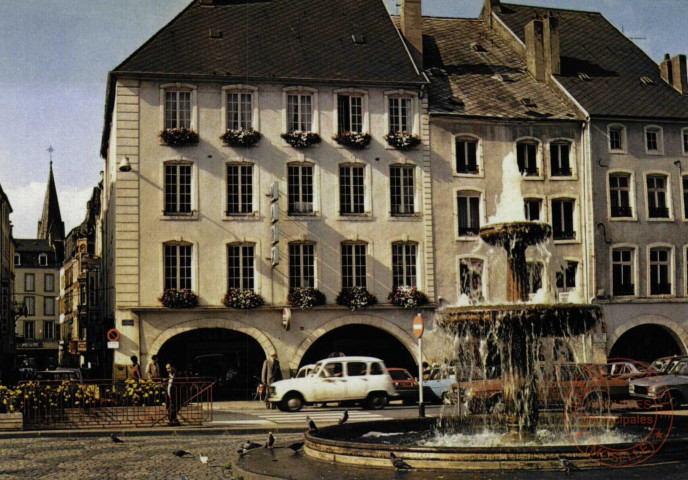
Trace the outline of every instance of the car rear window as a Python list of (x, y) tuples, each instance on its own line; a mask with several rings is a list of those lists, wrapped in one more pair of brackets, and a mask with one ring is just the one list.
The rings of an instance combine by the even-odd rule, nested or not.
[(377, 362), (372, 362), (370, 368), (370, 375), (383, 375), (386, 371), (386, 370), (382, 364)]
[(347, 365), (347, 376), (365, 376), (367, 371), (367, 364), (364, 362), (349, 362)]
[(399, 370), (389, 370), (388, 372), (393, 379), (396, 380), (406, 380), (409, 378), (406, 373), (406, 372)]

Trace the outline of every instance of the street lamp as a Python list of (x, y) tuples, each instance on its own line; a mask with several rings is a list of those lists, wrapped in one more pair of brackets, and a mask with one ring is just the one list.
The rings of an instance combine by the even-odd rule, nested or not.
[(122, 172), (130, 172), (132, 168), (131, 169), (131, 164), (129, 159), (130, 158), (125, 156), (120, 162), (119, 165), (119, 171)]

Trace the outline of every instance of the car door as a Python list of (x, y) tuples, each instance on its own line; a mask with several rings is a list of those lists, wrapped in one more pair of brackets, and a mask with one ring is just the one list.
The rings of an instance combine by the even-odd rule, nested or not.
[(353, 362), (347, 362), (347, 379), (348, 383), (347, 388), (347, 399), (353, 400), (366, 398), (369, 389), (368, 366), (366, 362), (351, 361)]
[(340, 361), (332, 361), (324, 364), (319, 373), (317, 387), (314, 392), (313, 402), (330, 402), (339, 401), (347, 399), (348, 392), (347, 381), (344, 368), (345, 364)]

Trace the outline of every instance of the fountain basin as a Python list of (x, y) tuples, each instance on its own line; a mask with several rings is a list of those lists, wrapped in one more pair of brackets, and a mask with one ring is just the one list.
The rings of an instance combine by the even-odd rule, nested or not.
[(535, 245), (542, 242), (551, 235), (552, 228), (549, 224), (537, 222), (512, 222), (510, 223), (503, 223), (489, 224), (480, 228), (480, 238), (489, 245), (498, 246), (503, 246), (509, 243), (517, 241), (523, 247)]

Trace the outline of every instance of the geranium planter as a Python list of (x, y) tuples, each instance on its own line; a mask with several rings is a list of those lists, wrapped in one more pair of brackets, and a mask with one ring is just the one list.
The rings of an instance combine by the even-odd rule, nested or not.
[(355, 149), (364, 149), (369, 145), (371, 141), (371, 137), (368, 133), (364, 133), (350, 132), (347, 131), (333, 136), (332, 139), (340, 145)]
[(158, 299), (158, 300), (164, 307), (178, 309), (193, 308), (198, 305), (198, 296), (192, 291), (188, 289), (166, 289)]
[(307, 310), (312, 308), (315, 306), (324, 305), (326, 302), (326, 298), (324, 294), (315, 288), (309, 287), (305, 287), (301, 288), (291, 288), (288, 295), (288, 301), (291, 306), (300, 308), (302, 310)]
[(353, 288), (341, 290), (336, 299), (336, 304), (348, 307), (352, 311), (368, 307), (377, 303), (377, 298), (362, 287), (353, 287)]
[(422, 142), (418, 136), (405, 131), (401, 131), (387, 134), (383, 137), (391, 147), (400, 150), (409, 150), (417, 146)]
[(428, 303), (428, 299), (426, 295), (415, 287), (399, 286), (389, 294), (388, 299), (391, 304), (404, 308), (415, 308)]
[(282, 138), (290, 145), (295, 148), (307, 148), (313, 145), (322, 142), (320, 137), (317, 133), (309, 132), (305, 132), (296, 131), (292, 132), (280, 134)]
[(247, 129), (235, 130), (229, 129), (219, 138), (228, 146), (244, 147), (249, 147), (255, 145), (263, 135), (261, 133), (253, 129)]
[(199, 136), (197, 132), (186, 128), (181, 128), (177, 129), (165, 129), (160, 134), (160, 138), (162, 142), (170, 146), (184, 146), (197, 144), (199, 140)]
[(252, 290), (246, 289), (229, 289), (222, 299), (222, 303), (227, 307), (237, 309), (251, 309), (261, 307), (264, 303), (263, 298)]

